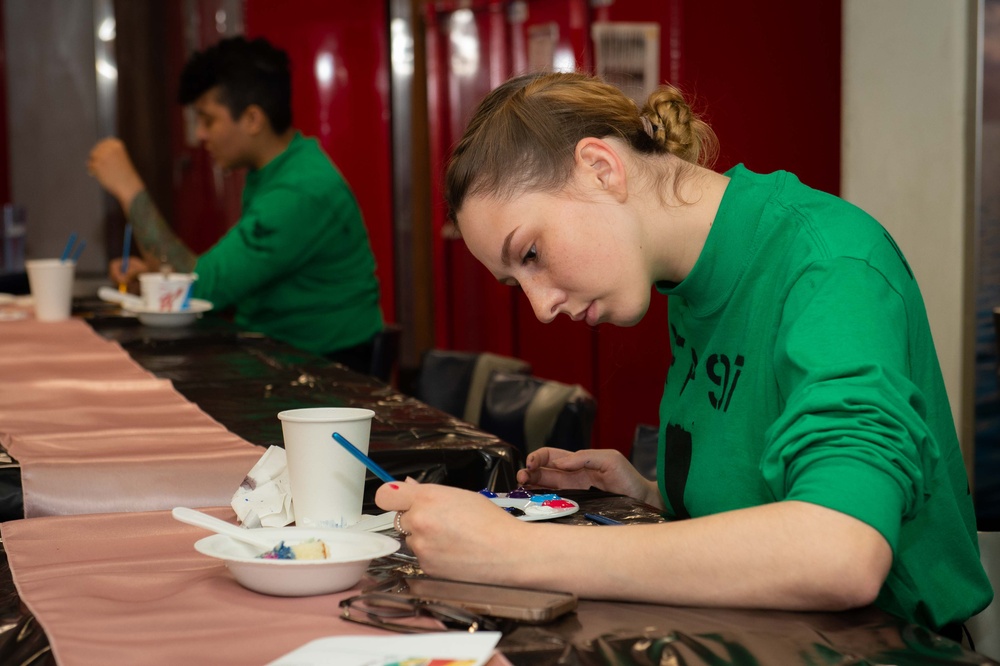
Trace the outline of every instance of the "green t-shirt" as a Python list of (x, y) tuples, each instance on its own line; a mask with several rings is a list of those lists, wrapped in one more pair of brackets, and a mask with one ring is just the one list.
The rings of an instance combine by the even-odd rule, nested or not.
[(673, 355), (660, 410), (659, 486), (669, 511), (677, 517), (698, 516), (785, 500), (807, 501), (856, 517), (878, 530), (890, 544), (895, 559), (875, 605), (898, 616), (935, 629), (970, 617), (990, 603), (991, 587), (979, 561), (975, 518), (965, 469), (922, 298), (910, 267), (889, 234), (872, 217), (841, 199), (803, 186), (791, 173), (753, 174), (741, 165), (726, 173), (731, 179), (704, 248), (693, 270), (679, 285), (656, 285), (669, 299), (669, 322)]
[(358, 205), (349, 186), (315, 140), (296, 134), (286, 150), (262, 168), (248, 172), (242, 196), (242, 214), (236, 225), (217, 243), (198, 258), (195, 271), (199, 276), (191, 295), (211, 301), (217, 309), (234, 306), (236, 324), (318, 354), (325, 354), (366, 342), (383, 327), (375, 262)]

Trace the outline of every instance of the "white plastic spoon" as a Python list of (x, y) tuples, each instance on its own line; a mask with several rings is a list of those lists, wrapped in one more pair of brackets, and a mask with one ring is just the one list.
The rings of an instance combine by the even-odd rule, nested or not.
[(196, 510), (184, 507), (175, 507), (172, 511), (173, 518), (181, 522), (203, 528), (216, 533), (225, 535), (259, 548), (264, 552), (271, 550), (276, 542), (272, 539), (267, 539), (255, 534), (250, 530), (242, 528), (215, 517)]
[(142, 309), (144, 302), (141, 297), (130, 294), (124, 294), (110, 287), (103, 286), (98, 289), (98, 297), (105, 302), (115, 303), (132, 310)]

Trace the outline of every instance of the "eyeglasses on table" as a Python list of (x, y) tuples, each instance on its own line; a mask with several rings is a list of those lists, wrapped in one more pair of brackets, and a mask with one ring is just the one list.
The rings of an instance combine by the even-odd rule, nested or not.
[(505, 623), (497, 619), (481, 616), (456, 606), (381, 592), (368, 592), (342, 600), (339, 604), (342, 610), (341, 617), (347, 621), (404, 633), (416, 633), (440, 631), (439, 627), (402, 623), (401, 620), (424, 617), (438, 620), (449, 629), (472, 632), (481, 631), (501, 631)]

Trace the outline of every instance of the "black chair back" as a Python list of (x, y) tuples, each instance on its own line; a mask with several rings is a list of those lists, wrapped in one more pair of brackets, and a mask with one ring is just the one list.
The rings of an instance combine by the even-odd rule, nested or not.
[(579, 385), (569, 385), (523, 374), (495, 372), (490, 379), (484, 395), (479, 427), (516, 446), (526, 454), (542, 446), (551, 446), (569, 450), (590, 449), (593, 424), (596, 414), (596, 400)]
[(657, 458), (659, 429), (656, 425), (638, 424), (636, 428), (630, 455), (630, 460), (635, 468), (647, 479), (656, 480), (657, 468)]
[(428, 404), (474, 425), (479, 425), (482, 397), (493, 371), (500, 370), (519, 373), (530, 374), (531, 368), (527, 362), (515, 358), (486, 353), (431, 349), (423, 354), (414, 396)]
[(387, 383), (392, 383), (399, 356), (401, 329), (397, 324), (386, 324), (382, 331), (375, 335), (373, 342), (371, 365), (369, 374)]

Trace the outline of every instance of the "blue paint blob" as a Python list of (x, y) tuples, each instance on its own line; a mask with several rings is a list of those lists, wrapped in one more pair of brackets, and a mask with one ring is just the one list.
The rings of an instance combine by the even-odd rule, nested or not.
[(265, 559), (297, 559), (291, 547), (287, 546), (284, 541), (282, 541), (271, 550), (258, 556), (258, 558)]
[(484, 488), (478, 492), (488, 498), (497, 498), (498, 494), (488, 489)]

